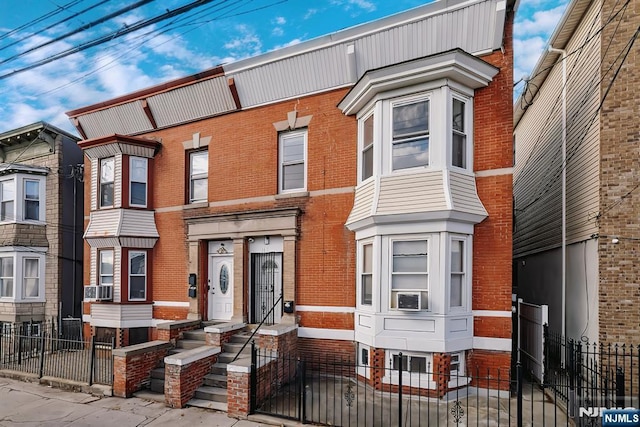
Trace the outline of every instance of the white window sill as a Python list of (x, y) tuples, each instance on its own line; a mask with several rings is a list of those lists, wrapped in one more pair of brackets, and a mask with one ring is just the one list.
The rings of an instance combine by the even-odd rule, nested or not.
[(275, 199), (277, 200), (295, 198), (305, 197), (309, 197), (309, 193), (308, 191), (304, 191), (299, 191), (287, 193), (282, 193), (275, 195)]
[(471, 383), (471, 378), (462, 376), (458, 377), (453, 376), (453, 379), (448, 382), (448, 388), (451, 389), (462, 387), (466, 386)]

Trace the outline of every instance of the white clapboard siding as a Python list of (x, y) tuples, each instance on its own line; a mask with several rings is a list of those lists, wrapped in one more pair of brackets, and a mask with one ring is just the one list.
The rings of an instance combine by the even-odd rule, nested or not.
[(96, 238), (117, 236), (119, 227), (121, 220), (121, 209), (107, 209), (105, 210), (98, 210), (90, 213), (90, 220), (84, 235), (84, 238)]
[(92, 325), (97, 325), (107, 327), (119, 327), (126, 326), (126, 322), (141, 322), (148, 321), (150, 326), (152, 321), (152, 304), (146, 304), (124, 305), (116, 304), (91, 304), (91, 319)]
[(417, 174), (406, 174), (382, 177), (380, 180), (380, 189), (378, 201), (375, 213), (380, 215), (413, 213), (437, 211), (448, 209), (445, 197), (445, 190), (443, 186), (443, 171), (431, 171)]
[(372, 179), (362, 185), (356, 187), (354, 201), (354, 205), (346, 222), (347, 225), (354, 223), (360, 220), (371, 216), (373, 212), (374, 195), (376, 181)]
[(451, 198), (452, 210), (462, 212), (487, 216), (487, 212), (479, 198), (477, 192), (475, 177), (465, 174), (454, 172), (449, 172), (449, 182)]
[[(533, 103), (524, 114), (516, 129), (516, 164), (514, 176), (515, 217), (514, 252), (516, 256), (550, 249), (561, 245), (562, 231), (562, 202), (561, 193), (562, 155), (562, 65), (560, 60), (546, 79)], [(595, 1), (588, 10), (565, 50), (579, 53), (569, 56), (567, 63), (567, 177), (566, 204), (567, 242), (571, 243), (587, 239), (597, 231), (595, 216), (599, 209), (599, 121), (596, 115), (600, 93), (599, 84), (600, 37), (593, 37), (583, 50), (577, 50), (600, 27), (592, 23), (599, 22), (598, 7)]]
[(97, 278), (98, 274), (97, 267), (97, 256), (98, 252), (97, 248), (92, 247), (90, 250), (90, 275), (89, 284), (92, 285), (97, 285)]
[(114, 207), (122, 207), (122, 185), (126, 185), (122, 181), (123, 167), (122, 163), (123, 159), (122, 154), (116, 154), (115, 158), (114, 167)]
[(122, 302), (121, 281), (121, 261), (122, 251), (121, 247), (114, 247), (114, 273), (113, 296), (113, 302)]

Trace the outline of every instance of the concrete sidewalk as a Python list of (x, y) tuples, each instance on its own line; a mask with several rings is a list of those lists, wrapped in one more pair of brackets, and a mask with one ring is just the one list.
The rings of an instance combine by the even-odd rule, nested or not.
[(140, 426), (158, 427), (163, 426), (194, 426), (201, 425), (227, 427), (246, 427), (267, 426), (273, 424), (227, 418), (227, 414), (196, 408), (174, 409), (165, 407), (163, 403), (137, 398), (124, 399), (115, 397), (97, 397), (90, 394), (66, 391), (33, 383), (20, 381), (8, 378), (0, 378), (0, 427), (56, 427), (61, 426), (86, 427), (115, 426), (119, 427)]

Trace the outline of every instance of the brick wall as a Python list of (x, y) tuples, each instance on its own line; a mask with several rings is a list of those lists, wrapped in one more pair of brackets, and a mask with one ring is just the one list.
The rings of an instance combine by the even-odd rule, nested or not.
[(173, 364), (166, 362), (165, 369), (165, 401), (166, 405), (172, 408), (183, 408), (186, 404), (194, 395), (197, 388), (201, 386), (205, 375), (210, 372), (211, 366), (216, 362), (218, 355), (214, 354), (199, 359), (185, 365)]
[[(640, 131), (640, 105), (635, 88), (640, 84), (639, 58), (637, 41), (610, 89), (601, 111), (600, 120), (600, 199), (598, 252), (600, 257), (599, 274), (599, 338), (602, 343), (619, 343), (636, 344), (640, 343), (640, 268), (638, 261), (638, 248), (640, 212), (640, 200), (638, 188), (638, 160), (640, 153), (638, 138)], [(625, 13), (617, 14), (611, 23), (604, 26), (601, 38), (601, 73), (604, 78), (601, 87), (601, 96), (604, 96), (613, 75), (609, 68), (614, 64), (614, 70), (618, 68), (625, 46), (632, 38), (637, 28), (640, 0), (630, 0)], [(603, 4), (602, 17), (609, 17), (622, 8), (612, 0), (605, 0)], [(620, 242), (616, 245), (611, 243), (612, 237), (618, 237)]]
[(114, 377), (113, 392), (114, 396), (127, 398), (132, 396), (133, 393), (143, 388), (145, 384), (149, 381), (151, 371), (158, 366), (159, 362), (163, 360), (171, 346), (169, 343), (161, 342), (151, 342), (128, 347), (125, 349), (117, 349), (113, 351), (114, 367)]
[(250, 411), (250, 372), (237, 372), (227, 371), (227, 392), (228, 404), (227, 413), (229, 417), (246, 419)]
[(484, 388), (508, 390), (509, 388), (511, 353), (507, 352), (483, 350), (472, 350), (467, 353), (466, 364), (467, 362), (467, 372), (472, 378), (472, 385)]
[(355, 342), (351, 341), (304, 338), (298, 338), (298, 349), (301, 356), (311, 358), (316, 357), (320, 354), (326, 354), (336, 358), (337, 359), (342, 358), (348, 360), (352, 360), (355, 358), (356, 346)]

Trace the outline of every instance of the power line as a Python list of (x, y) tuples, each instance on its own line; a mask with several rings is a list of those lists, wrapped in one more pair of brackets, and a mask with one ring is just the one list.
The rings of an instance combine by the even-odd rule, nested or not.
[[(59, 21), (55, 22), (44, 28), (37, 31), (41, 33), (53, 28), (72, 19), (81, 15), (97, 7), (109, 2), (110, 0), (103, 0), (99, 2), (94, 4)], [(10, 43), (0, 47), (0, 51), (4, 50), (31, 38), (38, 33), (34, 32), (29, 34)], [(46, 45), (42, 44), (33, 49), (36, 50)], [(21, 56), (28, 52), (23, 52), (18, 56)], [(8, 61), (9, 59), (5, 60)]]
[[(155, 0), (139, 0), (139, 1), (131, 5), (125, 7), (82, 26), (71, 31), (28, 49), (0, 61), (0, 65), (11, 61), (59, 41), (61, 41), (71, 36), (81, 32), (112, 19), (151, 2)], [(34, 64), (37, 64), (43, 61), (39, 61)]]
[(42, 16), (24, 24), (12, 30), (0, 35), (0, 40), (4, 39), (24, 29), (29, 28), (51, 17), (56, 15), (73, 6), (85, 0), (75, 0), (59, 7), (55, 10), (50, 12)]

